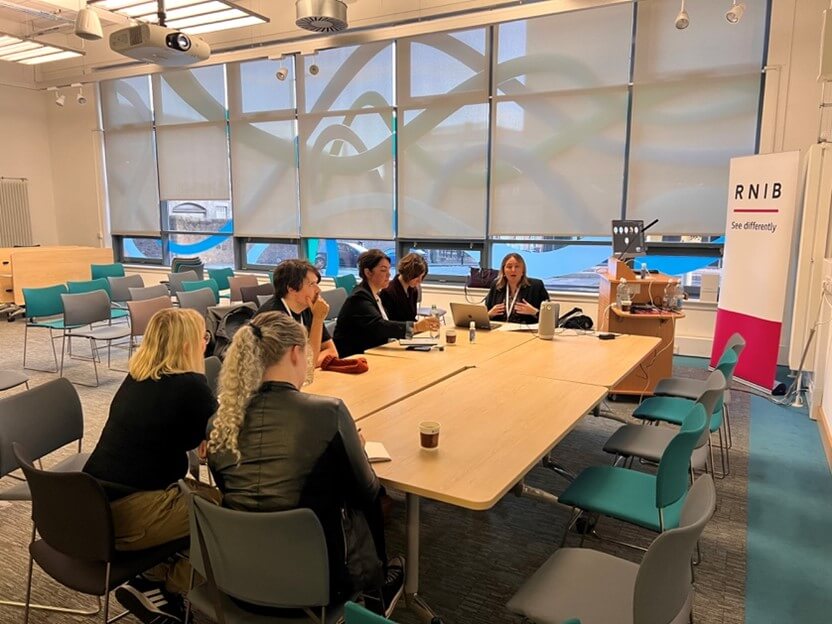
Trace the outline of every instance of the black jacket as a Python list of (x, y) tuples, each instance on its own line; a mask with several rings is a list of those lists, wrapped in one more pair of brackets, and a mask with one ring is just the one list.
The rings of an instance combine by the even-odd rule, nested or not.
[[(531, 305), (539, 310), (540, 306), (543, 301), (549, 301), (549, 295), (542, 281), (534, 278), (527, 278), (530, 284), (526, 286), (522, 286), (515, 302), (520, 302), (524, 299)], [(530, 324), (538, 322), (538, 316), (520, 314), (516, 312), (516, 303), (510, 319), (506, 319), (505, 313), (491, 318), (491, 320), (499, 322), (507, 322)], [(500, 303), (506, 303), (506, 288), (497, 290), (496, 282), (491, 287), (485, 299), (485, 305), (489, 310), (494, 306)]]
[(414, 288), (407, 291), (397, 277), (391, 280), (390, 284), (379, 292), (379, 296), (390, 319), (398, 321), (416, 321), (418, 305), (418, 289)]
[(403, 321), (385, 320), (382, 315), (369, 287), (362, 282), (353, 291), (344, 304), (338, 316), (333, 338), (340, 357), (347, 357), (384, 344), (391, 339), (405, 338), (412, 333), (412, 324)]
[(232, 509), (262, 512), (309, 508), (315, 512), (322, 524), (328, 547), (332, 595), (336, 597), (342, 588), (350, 586), (345, 564), (342, 508), (363, 509), (375, 503), (380, 490), (380, 484), (366, 457), (351, 415), (341, 399), (314, 395), (298, 391), (292, 384), (281, 382), (265, 382), (250, 403), (238, 435), (239, 463), (228, 453), (211, 455), (209, 463), (219, 489), (223, 492), (223, 505)]

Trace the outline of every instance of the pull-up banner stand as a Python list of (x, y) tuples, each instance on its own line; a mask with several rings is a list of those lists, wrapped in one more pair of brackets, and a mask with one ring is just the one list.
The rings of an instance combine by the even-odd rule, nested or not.
[(770, 393), (774, 385), (789, 271), (799, 178), (799, 151), (751, 156), (731, 159), (726, 231), (722, 276), (711, 362), (715, 367), (726, 343), (732, 333), (739, 332), (748, 342), (735, 371), (735, 377)]

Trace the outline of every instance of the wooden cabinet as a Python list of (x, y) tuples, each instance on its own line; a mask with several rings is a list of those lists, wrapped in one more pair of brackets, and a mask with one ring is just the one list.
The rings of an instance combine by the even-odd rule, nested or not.
[(635, 314), (619, 310), (616, 305), (617, 291), (623, 277), (632, 290), (632, 303), (660, 306), (668, 284), (678, 279), (664, 274), (651, 274), (645, 279), (641, 279), (624, 263), (615, 258), (610, 258), (606, 272), (602, 272), (599, 296), (598, 323), (600, 331), (658, 337), (661, 342), (642, 364), (611, 390), (611, 394), (650, 395), (660, 379), (671, 376), (676, 319), (685, 317), (682, 313), (666, 311), (650, 314)]

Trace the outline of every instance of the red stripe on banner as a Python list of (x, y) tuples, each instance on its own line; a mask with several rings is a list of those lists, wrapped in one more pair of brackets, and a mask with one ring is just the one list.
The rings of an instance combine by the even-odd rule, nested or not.
[(777, 209), (735, 209), (734, 212), (737, 213), (776, 213), (780, 211)]
[(764, 388), (770, 389), (774, 386), (782, 323), (767, 320), (719, 308), (717, 312), (716, 324), (710, 365), (715, 367), (730, 336), (737, 332), (743, 336), (747, 343), (735, 371), (735, 377), (739, 378)]

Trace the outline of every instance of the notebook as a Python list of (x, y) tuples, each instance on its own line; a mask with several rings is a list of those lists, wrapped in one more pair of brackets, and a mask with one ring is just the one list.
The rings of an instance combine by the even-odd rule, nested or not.
[(380, 442), (368, 442), (365, 442), (364, 449), (370, 463), (386, 462), (392, 459), (384, 445)]

